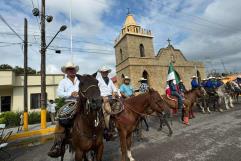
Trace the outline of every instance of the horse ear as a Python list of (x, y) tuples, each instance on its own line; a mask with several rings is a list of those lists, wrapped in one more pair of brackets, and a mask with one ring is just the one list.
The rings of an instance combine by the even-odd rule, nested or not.
[(154, 92), (155, 90), (153, 88), (149, 88), (149, 92)]
[(96, 72), (91, 75), (95, 78), (96, 78), (97, 74), (97, 72)]

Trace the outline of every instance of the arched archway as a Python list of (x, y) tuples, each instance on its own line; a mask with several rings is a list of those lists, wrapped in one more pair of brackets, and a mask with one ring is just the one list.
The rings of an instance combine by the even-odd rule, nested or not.
[(142, 74), (142, 77), (146, 79), (147, 79), (147, 83), (149, 84), (150, 83), (149, 80), (149, 75), (147, 71), (145, 69)]

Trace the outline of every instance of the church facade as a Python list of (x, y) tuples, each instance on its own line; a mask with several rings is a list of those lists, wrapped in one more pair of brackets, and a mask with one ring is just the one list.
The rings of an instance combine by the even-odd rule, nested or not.
[(175, 49), (170, 43), (170, 40), (167, 47), (160, 49), (157, 54), (155, 54), (153, 44), (153, 36), (150, 30), (142, 29), (136, 22), (132, 14), (127, 14), (125, 22), (118, 37), (115, 41), (115, 45), (116, 67), (117, 78), (118, 84), (121, 84), (124, 76), (129, 76), (131, 79), (131, 83), (135, 88), (139, 88), (139, 79), (142, 77), (147, 78), (149, 86), (157, 90), (161, 93), (165, 92), (167, 73), (170, 62), (172, 62), (176, 71), (179, 76), (183, 81), (185, 85), (189, 90), (190, 86), (190, 82), (193, 75), (198, 75), (199, 79), (205, 77), (205, 68), (203, 62), (190, 61), (186, 59), (184, 55), (179, 49)]

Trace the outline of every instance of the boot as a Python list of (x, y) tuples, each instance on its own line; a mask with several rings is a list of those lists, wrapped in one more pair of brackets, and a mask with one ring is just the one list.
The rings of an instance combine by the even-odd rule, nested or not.
[(53, 158), (57, 158), (60, 157), (62, 153), (61, 148), (64, 138), (65, 138), (65, 134), (63, 133), (59, 134), (56, 134), (55, 139), (54, 145), (53, 145), (48, 153), (48, 157), (49, 156)]
[(188, 116), (185, 116), (184, 119), (183, 124), (188, 125), (189, 125), (189, 120)]

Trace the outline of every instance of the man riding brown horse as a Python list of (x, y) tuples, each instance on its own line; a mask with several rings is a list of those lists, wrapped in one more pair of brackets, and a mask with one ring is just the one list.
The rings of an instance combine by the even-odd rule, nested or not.
[[(63, 98), (69, 102), (75, 101), (76, 100), (78, 96), (79, 86), (79, 80), (76, 74), (78, 72), (79, 68), (79, 67), (75, 65), (71, 62), (68, 62), (66, 65), (61, 68), (62, 72), (66, 74), (65, 78), (64, 79), (60, 81), (57, 91), (57, 95), (61, 98)], [(57, 157), (61, 156), (61, 147), (62, 143), (65, 138), (65, 134), (66, 130), (64, 126), (58, 121), (57, 126), (56, 124), (55, 132), (54, 145), (53, 145), (48, 153), (49, 156), (52, 157)], [(70, 107), (65, 107), (68, 108)]]

